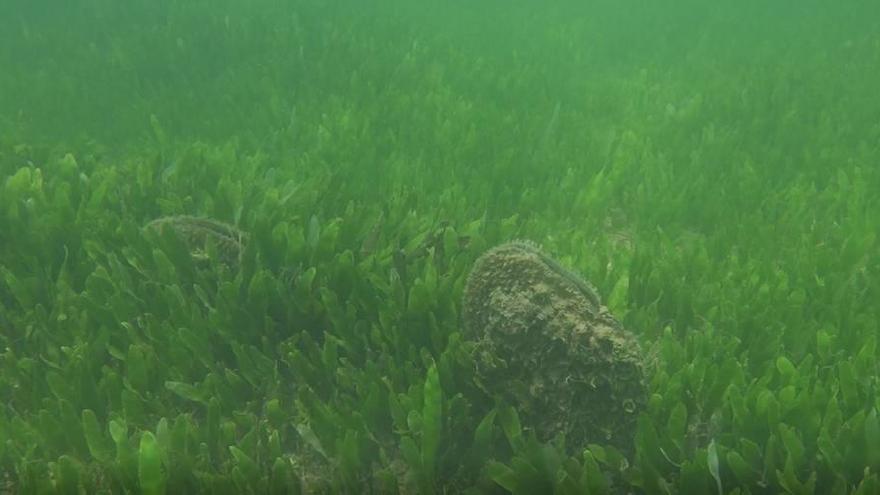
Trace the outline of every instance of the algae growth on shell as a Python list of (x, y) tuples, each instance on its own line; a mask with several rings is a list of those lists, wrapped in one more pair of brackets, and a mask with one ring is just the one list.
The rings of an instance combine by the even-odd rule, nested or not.
[(465, 288), (463, 316), (466, 331), (475, 342), (476, 380), (487, 393), (510, 403), (516, 407), (525, 424), (533, 428), (539, 439), (546, 441), (563, 432), (570, 445), (584, 445), (589, 442), (610, 443), (628, 450), (632, 442), (637, 414), (644, 407), (646, 392), (643, 376), (642, 357), (635, 337), (625, 330), (601, 302), (595, 289), (578, 275), (563, 267), (534, 244), (526, 241), (513, 241), (490, 249), (475, 262)]
[(166, 229), (172, 230), (185, 244), (194, 260), (200, 262), (207, 261), (210, 257), (208, 253), (215, 249), (219, 260), (231, 267), (239, 266), (248, 239), (248, 235), (236, 227), (216, 220), (186, 215), (160, 217), (148, 223), (145, 228), (152, 229), (161, 234)]

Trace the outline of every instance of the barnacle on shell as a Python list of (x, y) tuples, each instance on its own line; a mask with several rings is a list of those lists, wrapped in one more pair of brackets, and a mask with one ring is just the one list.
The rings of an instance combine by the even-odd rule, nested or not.
[(547, 440), (563, 432), (571, 445), (582, 445), (588, 442), (611, 443), (625, 449), (629, 449), (637, 415), (645, 403), (642, 357), (635, 337), (625, 330), (601, 302), (594, 287), (574, 272), (562, 266), (531, 241), (512, 241), (490, 249), (475, 262), (465, 287), (462, 316), (465, 330), (475, 342), (476, 381), (485, 391), (514, 404), (541, 439)]
[(208, 259), (208, 245), (213, 245), (216, 250), (220, 260), (230, 266), (239, 266), (247, 240), (247, 234), (234, 226), (211, 219), (185, 215), (177, 215), (158, 218), (148, 223), (145, 227), (161, 232), (165, 229), (173, 229), (189, 249), (191, 254), (196, 261), (204, 261)]

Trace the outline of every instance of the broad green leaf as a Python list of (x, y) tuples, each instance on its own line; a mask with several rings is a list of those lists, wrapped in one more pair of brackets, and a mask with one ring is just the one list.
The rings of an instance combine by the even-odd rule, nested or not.
[(144, 401), (138, 393), (128, 389), (123, 389), (121, 395), (123, 410), (126, 420), (136, 423), (143, 421), (145, 416), (144, 409)]
[(127, 425), (123, 422), (111, 420), (108, 425), (111, 436), (113, 440), (117, 445), (122, 443), (127, 442), (128, 438), (127, 433)]
[(803, 464), (805, 452), (805, 448), (796, 431), (783, 423), (780, 423), (778, 427), (780, 432), (780, 437), (788, 453), (791, 457), (794, 469), (799, 469)]
[(157, 247), (152, 250), (153, 258), (153, 263), (155, 264), (160, 280), (168, 282), (176, 280), (176, 270), (174, 265), (167, 255), (162, 250)]
[(599, 466), (592, 452), (588, 449), (583, 454), (584, 462), (582, 479), (578, 481), (580, 486), (589, 494), (604, 494), (609, 493), (609, 488), (608, 481)]
[(431, 303), (432, 299), (430, 294), (421, 280), (417, 280), (410, 289), (407, 299), (407, 310), (414, 315), (425, 315), (431, 308)]
[(472, 450), (477, 458), (483, 459), (488, 453), (491, 443), (493, 433), (495, 429), (495, 418), (497, 414), (497, 410), (493, 408), (481, 421), (476, 429), (474, 436), (474, 440)]
[(284, 454), (282, 450), (281, 441), (281, 436), (277, 430), (272, 430), (269, 435), (268, 442), (268, 448), (270, 456), (274, 458), (281, 458)]
[(784, 470), (775, 470), (779, 484), (789, 493), (801, 495), (811, 495), (815, 493), (815, 486), (817, 478), (816, 472), (812, 471), (806, 481), (801, 481), (798, 476), (793, 461), (790, 456), (786, 460)]
[(707, 449), (707, 463), (709, 471), (716, 483), (716, 485), (719, 495), (723, 495), (722, 483), (720, 474), (719, 459), (716, 443), (715, 443), (714, 438), (710, 443)]
[(797, 376), (797, 371), (795, 367), (791, 361), (784, 356), (779, 356), (776, 361), (776, 367), (781, 376), (785, 379), (786, 383), (790, 382), (790, 380)]
[(487, 465), (487, 472), (489, 477), (500, 486), (513, 494), (521, 493), (519, 489), (519, 485), (516, 473), (509, 467), (497, 461), (490, 461)]
[(846, 471), (843, 457), (838, 449), (836, 442), (832, 438), (829, 433), (828, 428), (822, 426), (817, 441), (818, 450), (822, 455), (826, 463), (831, 470), (833, 472), (842, 479), (846, 479)]
[(172, 447), (171, 442), (171, 433), (168, 419), (162, 416), (157, 423), (155, 436), (160, 450), (160, 452), (168, 453), (168, 449)]
[(162, 463), (162, 457), (159, 446), (153, 433), (149, 432), (144, 432), (141, 436), (138, 459), (138, 478), (141, 491), (144, 495), (161, 495), (165, 493), (166, 487), (166, 478)]
[(732, 450), (727, 452), (726, 457), (727, 463), (740, 483), (746, 485), (753, 482), (756, 474), (754, 470), (738, 452)]
[(232, 349), (238, 364), (238, 373), (246, 380), (249, 385), (255, 389), (259, 389), (263, 383), (265, 376), (254, 358), (262, 354), (257, 349), (249, 345), (232, 344)]
[(186, 383), (173, 381), (165, 381), (165, 388), (184, 399), (196, 402), (204, 405), (208, 405), (208, 399), (205, 393), (198, 388)]
[(188, 416), (184, 414), (180, 414), (175, 419), (171, 431), (171, 437), (170, 441), (171, 449), (169, 453), (174, 452), (186, 452), (188, 449), (187, 441), (189, 440), (188, 435), (190, 435), (192, 431)]
[(56, 479), (56, 493), (69, 494), (77, 494), (79, 490), (81, 475), (85, 470), (82, 464), (70, 455), (62, 455), (57, 462)]
[(856, 373), (854, 367), (850, 361), (842, 361), (838, 363), (838, 374), (840, 390), (842, 394), (844, 402), (847, 406), (852, 406), (856, 405), (859, 399), (859, 395), (856, 377)]
[(46, 380), (53, 395), (54, 395), (59, 399), (65, 400), (69, 398), (72, 388), (59, 373), (50, 370), (46, 372)]
[(647, 464), (656, 469), (670, 465), (669, 462), (662, 454), (662, 450), (658, 434), (655, 427), (648, 415), (642, 414), (638, 420), (636, 436), (636, 447), (639, 453)]
[(287, 415), (281, 405), (281, 402), (276, 397), (266, 402), (265, 407), (266, 416), (272, 426), (276, 428), (281, 428), (287, 417)]
[(226, 383), (218, 384), (218, 394), (224, 397), (228, 400), (234, 400), (239, 397), (250, 397), (252, 390), (251, 385), (235, 371), (229, 368), (225, 368), (223, 375)]
[(819, 330), (816, 335), (817, 343), (817, 353), (820, 359), (826, 362), (831, 359), (832, 351), (833, 336), (824, 330)]
[(875, 495), (880, 492), (880, 479), (876, 473), (869, 474), (867, 472), (866, 475), (861, 481), (856, 489), (853, 493), (855, 495)]
[(309, 301), (313, 294), (313, 285), (317, 275), (317, 271), (316, 267), (312, 266), (299, 274), (295, 282), (294, 297), (297, 304), (303, 306)]
[(417, 475), (421, 475), (423, 472), (422, 461), (419, 449), (413, 438), (405, 435), (401, 437), (399, 445), (402, 456), (409, 466)]
[(255, 483), (258, 479), (260, 474), (260, 470), (256, 462), (242, 450), (235, 446), (229, 446), (229, 450), (236, 461), (237, 466), (241, 469), (244, 476), (249, 483)]
[[(215, 396), (210, 398), (208, 404), (205, 425), (207, 432), (207, 438), (214, 439), (219, 438), (220, 434), (221, 411), (219, 399)], [(216, 446), (217, 449), (222, 449), (222, 446)], [(217, 453), (217, 450), (212, 451)]]
[(876, 353), (877, 340), (875, 334), (870, 334), (865, 337), (864, 342), (855, 360), (855, 366), (860, 377), (869, 374), (875, 371), (877, 366)]
[(842, 413), (838, 399), (836, 396), (831, 396), (828, 403), (822, 423), (823, 427), (827, 428), (832, 436), (836, 436), (843, 423)]
[(667, 422), (667, 430), (670, 437), (676, 444), (677, 446), (681, 447), (685, 439), (687, 424), (687, 409), (684, 403), (680, 401), (673, 407)]
[(6, 284), (19, 304), (23, 308), (31, 308), (34, 306), (34, 302), (30, 293), (30, 292), (24, 283), (10, 270), (5, 266), (0, 266), (0, 272), (2, 272)]
[(777, 438), (775, 434), (770, 434), (764, 447), (763, 462), (763, 471), (767, 477), (772, 474), (777, 468), (779, 459), (777, 451), (779, 446)]
[(301, 488), (300, 483), (289, 463), (279, 457), (274, 460), (271, 471), (269, 489), (269, 493), (273, 495), (297, 495), (301, 493)]
[(427, 472), (429, 479), (433, 480), (439, 447), (442, 424), (442, 392), (439, 375), (436, 365), (432, 365), (428, 370), (424, 386), (424, 403), (422, 413), (422, 433), (421, 452), (423, 465)]
[(112, 459), (113, 453), (113, 447), (103, 435), (95, 414), (92, 410), (86, 409), (82, 411), (82, 423), (87, 445), (92, 456), (98, 461), (102, 463), (107, 463)]
[(169, 142), (167, 134), (160, 123), (158, 118), (155, 114), (151, 114), (149, 120), (150, 126), (153, 136), (159, 148), (161, 155), (166, 156), (169, 152)]
[(880, 464), (880, 420), (878, 420), (878, 412), (876, 408), (872, 408), (865, 419), (864, 427), (865, 433), (865, 440), (867, 448), (868, 463), (872, 465), (876, 465)]
[(503, 430), (511, 446), (517, 450), (521, 449), (525, 444), (525, 443), (522, 437), (522, 429), (517, 412), (512, 406), (502, 406), (499, 412), (499, 419)]
[(629, 273), (623, 272), (618, 278), (610, 294), (606, 306), (619, 318), (624, 318), (627, 312), (629, 301), (629, 288), (630, 278)]
[(134, 390), (141, 392), (147, 390), (148, 384), (148, 372), (144, 353), (138, 345), (133, 344), (129, 346), (127, 357), (125, 362), (126, 366), (126, 377)]
[(796, 386), (788, 385), (779, 390), (778, 395), (780, 405), (783, 409), (783, 414), (786, 414), (792, 410), (796, 409), (799, 405)]
[[(588, 444), (587, 449), (590, 453), (593, 458), (602, 464), (607, 466), (609, 463), (608, 459), (606, 455), (606, 449), (602, 445), (596, 444)], [(585, 453), (586, 456), (586, 450)]]
[(339, 365), (338, 361), (339, 357), (338, 350), (338, 339), (329, 335), (325, 340), (321, 358), (325, 370), (329, 373), (334, 373)]
[(778, 423), (779, 417), (779, 405), (777, 400), (774, 395), (770, 390), (764, 389), (758, 395), (756, 406), (756, 412), (759, 416), (764, 418), (769, 427), (774, 427)]
[(23, 196), (31, 190), (32, 178), (32, 169), (29, 167), (20, 167), (15, 173), (10, 176), (8, 176), (5, 182), (6, 192), (9, 196), (19, 200), (18, 196)]
[(317, 246), (320, 238), (321, 232), (321, 228), (320, 223), (316, 215), (312, 215), (309, 220), (307, 234), (307, 245), (310, 249), (314, 250)]
[(321, 442), (315, 434), (309, 424), (304, 422), (297, 425), (296, 427), (297, 431), (302, 439), (325, 458), (329, 458)]
[[(676, 488), (682, 493), (694, 493), (707, 494), (712, 492), (711, 476), (707, 476), (706, 467), (702, 459), (698, 457), (691, 460), (686, 460), (682, 462), (676, 484)], [(662, 489), (662, 483), (658, 488)]]

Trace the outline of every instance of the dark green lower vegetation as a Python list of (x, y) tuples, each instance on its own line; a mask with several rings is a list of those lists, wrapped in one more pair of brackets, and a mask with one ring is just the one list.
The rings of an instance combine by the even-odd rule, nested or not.
[[(605, 493), (868, 494), (880, 492), (880, 409), (877, 338), (880, 333), (880, 92), (880, 13), (872, 2), (758, 2), (658, 5), (601, 1), (546, 4), (447, 1), (442, 8), (410, 2), (79, 0), (49, 9), (38, 2), (6, 2), (0, 13), (0, 493)], [(485, 250), (515, 238), (535, 239), (564, 266), (583, 275), (646, 352), (648, 397), (629, 454), (596, 440), (578, 446), (561, 437), (542, 443), (512, 404), (491, 398), (474, 381), (473, 345), (461, 329), (461, 301), (469, 269)], [(247, 248), (228, 258), (210, 242), (195, 257), (179, 235), (143, 226), (156, 219), (181, 214), (213, 219), (247, 234)]]

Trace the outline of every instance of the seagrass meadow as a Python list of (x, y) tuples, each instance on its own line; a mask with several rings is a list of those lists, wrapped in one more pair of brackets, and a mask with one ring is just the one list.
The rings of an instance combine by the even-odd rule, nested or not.
[[(880, 240), (880, 2), (863, 0), (694, 1), (302, 0), (8, 0), (0, 3), (0, 494), (366, 494), (880, 494)], [(550, 279), (525, 290), (517, 274)], [(625, 374), (596, 374), (605, 364)]]

